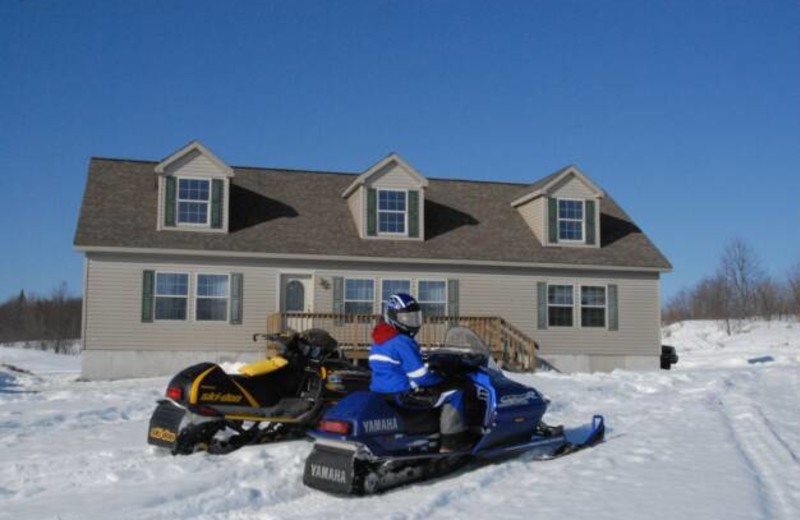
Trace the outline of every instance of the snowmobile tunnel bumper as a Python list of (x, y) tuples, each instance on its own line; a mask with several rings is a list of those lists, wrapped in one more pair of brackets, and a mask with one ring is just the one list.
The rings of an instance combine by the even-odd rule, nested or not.
[(180, 426), (186, 412), (186, 410), (168, 401), (160, 401), (151, 418), (148, 433), (148, 443), (160, 447), (175, 451), (180, 430)]

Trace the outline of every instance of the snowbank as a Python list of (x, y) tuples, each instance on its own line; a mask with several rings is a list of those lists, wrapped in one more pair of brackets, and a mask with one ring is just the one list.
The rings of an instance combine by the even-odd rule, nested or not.
[[(33, 371), (32, 375), (0, 369), (0, 518), (51, 519), (261, 519), (284, 518), (412, 519), (431, 518), (707, 519), (800, 518), (800, 325), (754, 323), (745, 333), (728, 338), (711, 322), (693, 322), (673, 325), (665, 342), (676, 346), (682, 361), (671, 371), (567, 375), (547, 373), (513, 376), (540, 388), (553, 400), (547, 420), (577, 426), (587, 423), (595, 412), (604, 413), (609, 428), (607, 442), (589, 451), (551, 462), (538, 462), (524, 456), (498, 464), (479, 466), (449, 477), (364, 499), (339, 499), (306, 489), (301, 482), (303, 464), (311, 444), (302, 441), (246, 448), (225, 457), (204, 455), (176, 458), (159, 453), (145, 443), (147, 423), (155, 399), (162, 394), (168, 378), (110, 382), (77, 382), (75, 358), (30, 351), (13, 352), (0, 348), (0, 361)], [(750, 364), (749, 358), (771, 356), (775, 361)]]

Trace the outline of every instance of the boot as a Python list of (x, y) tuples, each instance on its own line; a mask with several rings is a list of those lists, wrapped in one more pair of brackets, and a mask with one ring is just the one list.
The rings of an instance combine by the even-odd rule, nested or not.
[(453, 434), (441, 434), (440, 453), (449, 453), (465, 451), (469, 450), (472, 447), (471, 436), (468, 430)]

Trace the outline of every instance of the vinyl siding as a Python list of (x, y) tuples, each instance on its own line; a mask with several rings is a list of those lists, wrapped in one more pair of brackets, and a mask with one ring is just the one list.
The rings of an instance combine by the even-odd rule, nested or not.
[[(260, 260), (242, 261), (176, 259), (166, 257), (92, 254), (88, 260), (86, 349), (181, 350), (238, 350), (258, 347), (251, 340), (252, 334), (264, 331), (267, 315), (278, 309), (278, 284), (280, 273), (300, 272), (313, 274), (315, 312), (331, 312), (333, 307), (333, 276), (375, 279), (375, 312), (380, 312), (380, 279), (411, 279), (413, 292), (419, 280), (460, 280), (460, 314), (466, 316), (499, 316), (506, 319), (539, 343), (542, 354), (657, 355), (660, 349), (659, 308), (659, 276), (654, 273), (613, 273), (592, 271), (468, 268), (461, 268), (337, 262), (291, 262), (277, 263)], [(141, 279), (143, 269), (154, 269), (159, 271), (244, 273), (244, 324), (188, 322), (140, 323)], [(537, 330), (536, 284), (540, 281), (575, 285), (618, 285), (620, 330), (612, 332), (602, 329), (583, 329), (579, 327), (579, 307), (575, 312), (575, 327)], [(189, 312), (191, 318), (195, 306), (190, 297)]]
[(539, 197), (520, 206), (518, 210), (525, 221), (542, 244), (546, 244), (548, 239), (547, 235), (546, 220), (546, 203), (547, 199), (544, 197)]
[(219, 178), (225, 176), (225, 172), (220, 169), (214, 162), (204, 155), (197, 151), (192, 151), (168, 166), (165, 173), (171, 175), (193, 176), (200, 177), (212, 177)]
[(574, 175), (570, 175), (563, 180), (551, 190), (551, 196), (559, 198), (590, 199), (596, 198), (594, 194), (581, 180), (577, 179)]
[(365, 192), (363, 186), (360, 186), (352, 193), (348, 197), (347, 201), (358, 231), (359, 236), (363, 238), (365, 234), (364, 231), (366, 215), (366, 211), (364, 202)]
[(392, 162), (371, 176), (368, 182), (368, 187), (386, 189), (420, 189), (419, 183), (411, 173), (406, 170), (403, 166), (395, 162)]
[[(264, 332), (266, 315), (276, 310), (277, 269), (250, 265), (239, 265), (220, 260), (210, 260), (199, 263), (195, 261), (158, 257), (143, 259), (125, 255), (88, 255), (88, 295), (86, 309), (86, 333), (84, 341), (85, 349), (154, 350), (243, 350), (261, 348), (251, 341), (253, 333)], [(244, 274), (244, 317), (242, 325), (232, 325), (227, 322), (193, 322), (194, 302), (191, 296), (195, 274), (227, 274), (238, 271)], [(142, 272), (146, 269), (168, 272), (186, 272), (190, 274), (190, 294), (187, 321), (159, 321), (152, 323), (141, 323)]]

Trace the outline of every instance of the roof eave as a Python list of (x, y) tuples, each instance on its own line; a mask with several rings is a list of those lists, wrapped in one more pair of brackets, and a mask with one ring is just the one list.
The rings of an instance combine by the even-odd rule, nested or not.
[(281, 253), (203, 250), (185, 249), (143, 248), (80, 245), (75, 244), (75, 251), (86, 253), (121, 253), (144, 254), (201, 256), (237, 258), (258, 258), (278, 260), (309, 260), (417, 264), (471, 266), (523, 268), (559, 269), (582, 270), (605, 270), (619, 272), (650, 272), (665, 273), (673, 271), (671, 266), (628, 266), (593, 264), (577, 264), (505, 261), (434, 258), (408, 258), (338, 255), (293, 254)]

